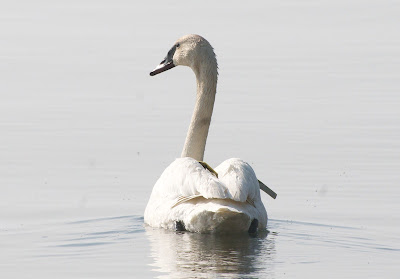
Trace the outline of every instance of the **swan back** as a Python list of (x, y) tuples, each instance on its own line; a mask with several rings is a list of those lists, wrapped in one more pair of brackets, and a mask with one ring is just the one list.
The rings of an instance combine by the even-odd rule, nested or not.
[[(180, 220), (184, 222), (186, 229), (195, 232), (205, 232), (230, 230), (231, 231), (247, 231), (252, 219), (258, 219), (261, 228), (267, 225), (267, 214), (261, 200), (257, 177), (250, 165), (239, 159), (228, 159), (215, 169), (219, 174), (219, 179), (213, 175), (195, 160), (187, 157), (177, 159), (169, 166), (165, 170), (154, 187), (144, 215), (146, 223), (152, 226), (173, 229), (175, 221)], [(231, 221), (236, 225), (229, 225)]]

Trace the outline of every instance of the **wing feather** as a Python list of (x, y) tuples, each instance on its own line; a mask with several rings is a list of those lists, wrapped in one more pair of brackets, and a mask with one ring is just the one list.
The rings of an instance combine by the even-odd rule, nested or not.
[[(153, 190), (163, 195), (167, 195), (168, 198), (174, 200), (180, 197), (194, 197), (201, 196), (207, 199), (213, 198), (222, 199), (231, 198), (228, 188), (216, 177), (209, 171), (205, 169), (199, 162), (191, 158), (187, 157), (177, 159), (167, 167), (156, 183)], [(178, 200), (173, 203), (182, 203)]]
[(254, 171), (249, 164), (241, 160), (242, 159), (233, 158), (225, 161), (216, 168), (215, 169), (221, 182), (227, 187), (233, 200), (243, 202), (247, 202), (254, 205), (254, 201), (260, 199), (260, 195), (259, 184), (256, 176)]
[(241, 202), (245, 202), (255, 207), (255, 202), (260, 199), (260, 193), (258, 181), (253, 170), (249, 164), (239, 159), (230, 159), (225, 161), (214, 170), (218, 173), (218, 178), (205, 168), (197, 161), (191, 158), (179, 158), (169, 165), (155, 184), (152, 195), (159, 196), (161, 200), (168, 201), (171, 209), (182, 203), (201, 197), (208, 199), (230, 199)]

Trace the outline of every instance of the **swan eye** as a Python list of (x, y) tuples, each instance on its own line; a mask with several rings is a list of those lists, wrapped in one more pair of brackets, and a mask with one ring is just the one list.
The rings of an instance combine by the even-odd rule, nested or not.
[(177, 43), (176, 46), (176, 48), (179, 48), (180, 47), (180, 43)]

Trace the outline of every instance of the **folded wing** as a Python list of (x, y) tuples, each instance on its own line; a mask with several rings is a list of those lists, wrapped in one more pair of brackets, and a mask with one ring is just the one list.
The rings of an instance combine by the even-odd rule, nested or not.
[(219, 179), (228, 189), (230, 195), (232, 200), (243, 202), (249, 202), (253, 201), (260, 200), (260, 193), (258, 180), (256, 176), (254, 171), (249, 164), (241, 160), (242, 159), (233, 158), (225, 161), (218, 166), (215, 170), (218, 174)]

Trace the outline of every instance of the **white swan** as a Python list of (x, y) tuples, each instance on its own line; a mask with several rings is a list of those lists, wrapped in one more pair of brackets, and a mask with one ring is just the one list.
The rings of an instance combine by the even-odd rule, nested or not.
[(255, 232), (257, 228), (265, 229), (267, 222), (267, 213), (261, 200), (259, 184), (256, 176), (250, 165), (239, 159), (229, 159), (225, 161), (214, 170), (218, 173), (218, 179), (211, 168), (207, 169), (197, 161), (203, 161), (204, 152), (215, 99), (218, 70), (216, 58), (212, 47), (207, 40), (198, 35), (188, 35), (179, 39), (169, 51), (165, 59), (149, 74), (152, 76), (179, 65), (189, 66), (195, 73), (197, 81), (197, 94), (195, 107), (181, 157), (168, 166), (155, 184), (144, 214), (144, 220), (149, 226), (203, 233), (210, 232)]

